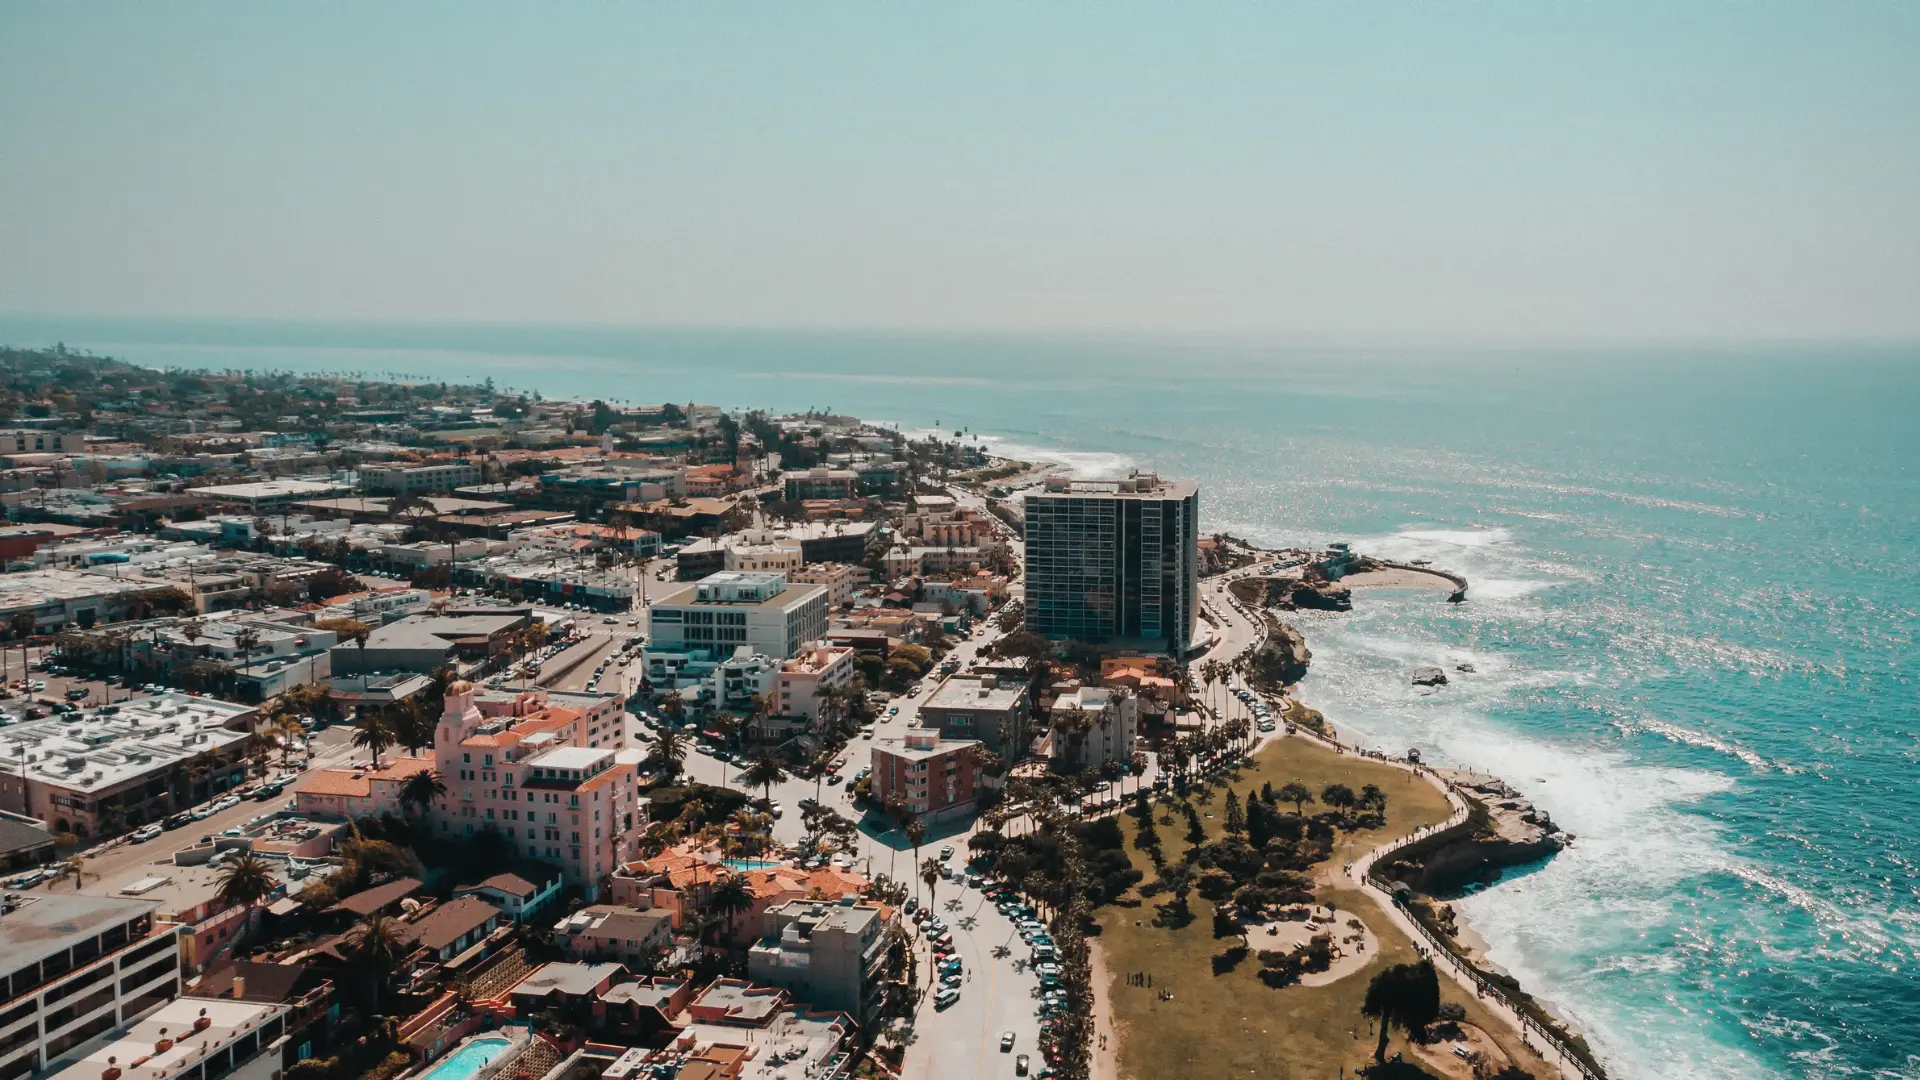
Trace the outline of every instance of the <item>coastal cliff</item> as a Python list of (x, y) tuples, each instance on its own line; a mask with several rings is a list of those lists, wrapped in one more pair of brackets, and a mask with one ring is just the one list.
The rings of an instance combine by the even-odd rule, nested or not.
[(1561, 830), (1545, 811), (1540, 810), (1503, 781), (1484, 774), (1445, 770), (1439, 774), (1454, 783), (1472, 807), (1466, 824), (1399, 850), (1377, 870), (1383, 880), (1402, 882), (1415, 892), (1432, 896), (1454, 896), (1470, 886), (1492, 882), (1504, 868), (1532, 863), (1552, 856), (1572, 842), (1572, 836)]

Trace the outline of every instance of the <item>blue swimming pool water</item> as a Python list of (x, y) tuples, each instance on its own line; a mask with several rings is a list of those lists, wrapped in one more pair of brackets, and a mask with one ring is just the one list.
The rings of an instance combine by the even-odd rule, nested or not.
[(722, 862), (728, 867), (735, 870), (745, 870), (766, 869), (782, 865), (780, 861), (755, 859), (727, 859)]
[(467, 1080), (511, 1045), (509, 1040), (501, 1038), (478, 1038), (467, 1042), (428, 1073), (424, 1080)]

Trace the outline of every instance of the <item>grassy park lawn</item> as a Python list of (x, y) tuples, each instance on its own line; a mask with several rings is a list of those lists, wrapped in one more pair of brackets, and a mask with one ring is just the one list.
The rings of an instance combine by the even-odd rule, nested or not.
[[(1341, 834), (1330, 860), (1319, 865), (1318, 902), (1359, 915), (1379, 938), (1380, 953), (1358, 972), (1328, 986), (1270, 988), (1259, 980), (1258, 937), (1236, 969), (1215, 976), (1212, 958), (1239, 941), (1212, 937), (1213, 904), (1193, 894), (1194, 922), (1177, 931), (1153, 926), (1153, 900), (1134, 907), (1115, 905), (1099, 911), (1100, 935), (1094, 940), (1105, 956), (1111, 1015), (1120, 1033), (1119, 1072), (1127, 1080), (1181, 1076), (1334, 1078), (1370, 1061), (1375, 1039), (1360, 1008), (1370, 977), (1386, 964), (1416, 961), (1411, 943), (1356, 889), (1335, 883), (1343, 864), (1371, 847), (1425, 825), (1444, 821), (1451, 811), (1442, 795), (1429, 783), (1393, 767), (1335, 752), (1303, 738), (1284, 738), (1268, 746), (1228, 785), (1243, 798), (1247, 789), (1299, 780), (1316, 793), (1329, 784), (1378, 785), (1388, 796), (1385, 828)], [(1443, 998), (1467, 1005), (1469, 1021), (1487, 1029), (1512, 1056), (1520, 1052), (1518, 1039), (1496, 1025), (1472, 997), (1442, 977)], [(1151, 879), (1155, 871), (1146, 854), (1133, 848), (1134, 819), (1122, 815), (1132, 863)], [(1219, 797), (1201, 808), (1210, 837), (1223, 832)], [(1171, 858), (1184, 848), (1177, 825), (1160, 829)], [(1151, 972), (1153, 988), (1129, 986), (1126, 975), (1133, 972)], [(1388, 1053), (1406, 1046), (1397, 1033)], [(1157, 1000), (1162, 989), (1174, 992), (1172, 1001)], [(1545, 1068), (1523, 1061), (1545, 1079)]]

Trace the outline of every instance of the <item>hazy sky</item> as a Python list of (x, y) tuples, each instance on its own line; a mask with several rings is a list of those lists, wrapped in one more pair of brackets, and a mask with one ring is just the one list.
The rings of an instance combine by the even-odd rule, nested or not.
[(1920, 3), (1898, 2), (1277, 4), (813, 3), (346, 4), (0, 3), (0, 310), (13, 312), (1088, 331), (1425, 339), (1920, 337)]

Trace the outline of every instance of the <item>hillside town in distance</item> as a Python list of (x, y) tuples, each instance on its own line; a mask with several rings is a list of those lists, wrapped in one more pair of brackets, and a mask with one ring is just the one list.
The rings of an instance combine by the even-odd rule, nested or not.
[(0, 684), (0, 975), (11, 986), (0, 1019), (0, 1079), (68, 1073), (75, 1080), (490, 1080), (785, 1080), (954, 1075), (928, 1062), (966, 1060), (973, 1075), (1088, 1077), (1097, 1032), (1085, 935), (1090, 904), (1140, 883), (1113, 820), (1153, 794), (1217, 766), (1275, 728), (1267, 705), (1191, 660), (1248, 632), (1205, 611), (1202, 576), (1247, 555), (1199, 532), (1196, 485), (1143, 474), (1094, 483), (991, 454), (963, 431), (914, 438), (846, 416), (548, 400), (487, 385), (141, 367), (61, 348), (0, 350)]

